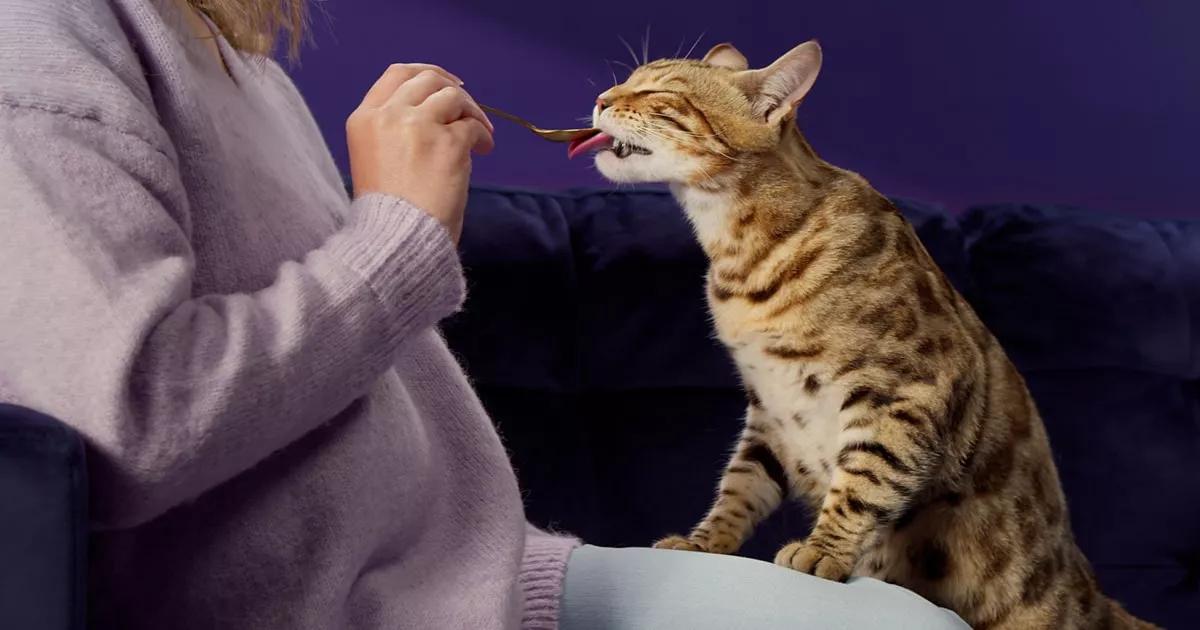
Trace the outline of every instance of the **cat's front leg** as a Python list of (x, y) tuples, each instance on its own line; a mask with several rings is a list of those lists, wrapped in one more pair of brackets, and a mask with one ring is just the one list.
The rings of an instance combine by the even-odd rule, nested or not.
[(788, 544), (777, 553), (775, 563), (838, 582), (849, 578), (862, 553), (863, 546), (873, 534), (902, 515), (922, 489), (938, 459), (932, 418), (922, 408), (895, 394), (859, 387), (850, 391), (838, 416), (840, 449), (829, 487), (813, 530), (805, 540)]
[(677, 549), (727, 554), (736, 552), (749, 537), (756, 525), (776, 510), (788, 492), (789, 482), (777, 455), (764, 430), (765, 412), (752, 404), (747, 412), (747, 425), (719, 483), (716, 499), (708, 513), (687, 537), (671, 536), (656, 542), (654, 548)]

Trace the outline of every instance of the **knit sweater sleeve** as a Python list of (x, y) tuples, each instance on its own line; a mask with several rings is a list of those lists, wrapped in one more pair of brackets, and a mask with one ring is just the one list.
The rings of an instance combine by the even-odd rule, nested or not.
[(576, 538), (548, 533), (527, 523), (526, 528), (526, 542), (519, 579), (525, 599), (521, 630), (556, 630), (559, 626), (559, 610), (570, 553), (581, 544)]
[(355, 200), (346, 226), (301, 260), (280, 264), (271, 285), (252, 292), (224, 295), (195, 295), (188, 204), (172, 156), (140, 138), (93, 119), (38, 109), (0, 105), (0, 331), (0, 397), (54, 414), (74, 425), (88, 441), (93, 520), (97, 527), (125, 527), (144, 522), (239, 474), (332, 418), (358, 398), (388, 368), (403, 341), (454, 311), (463, 299), (463, 279), (456, 252), (446, 231), (427, 214), (398, 198), (374, 195)]

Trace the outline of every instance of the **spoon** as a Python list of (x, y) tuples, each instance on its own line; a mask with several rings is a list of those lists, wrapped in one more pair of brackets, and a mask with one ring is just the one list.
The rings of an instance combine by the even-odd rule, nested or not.
[(541, 138), (554, 142), (566, 143), (582, 137), (595, 134), (598, 130), (591, 128), (561, 129), (542, 129), (519, 117), (487, 105), (479, 104), (480, 108), (489, 113), (500, 117), (522, 126)]

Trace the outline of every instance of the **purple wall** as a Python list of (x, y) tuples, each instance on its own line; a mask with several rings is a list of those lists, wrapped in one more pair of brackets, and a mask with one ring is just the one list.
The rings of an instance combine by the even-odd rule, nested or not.
[[(578, 117), (589, 115), (593, 96), (613, 81), (604, 59), (631, 61), (616, 36), (621, 35), (638, 47), (647, 24), (651, 25), (650, 56), (667, 56), (705, 31), (699, 54), (718, 41), (733, 41), (756, 64), (764, 64), (803, 39), (819, 38), (827, 54), (822, 76), (800, 112), (801, 125), (819, 152), (832, 162), (861, 172), (886, 193), (940, 202), (953, 209), (975, 202), (1015, 200), (1072, 203), (1145, 216), (1200, 216), (1191, 188), (1200, 171), (1200, 39), (1193, 34), (1200, 21), (1200, 1), (1013, 0), (989, 3), (950, 1), (767, 2), (762, 0), (612, 0), (588, 3), (541, 0), (501, 3), (490, 0), (362, 1), (326, 4), (313, 21), (317, 48), (308, 50), (294, 73), (341, 164), (345, 165), (343, 121), (382, 68), (391, 61), (427, 61), (443, 65), (463, 78), (475, 98), (548, 126), (573, 126)], [(535, 139), (498, 120), (497, 151), (476, 161), (476, 182), (556, 188), (604, 184), (587, 161), (566, 162), (564, 148)]]

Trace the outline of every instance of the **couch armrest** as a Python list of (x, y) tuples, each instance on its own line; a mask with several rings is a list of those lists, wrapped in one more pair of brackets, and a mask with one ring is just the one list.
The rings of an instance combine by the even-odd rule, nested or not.
[(72, 429), (49, 416), (14, 405), (0, 404), (0, 628), (20, 628), (26, 630), (82, 630), (85, 622), (87, 518), (87, 484), (82, 440)]

